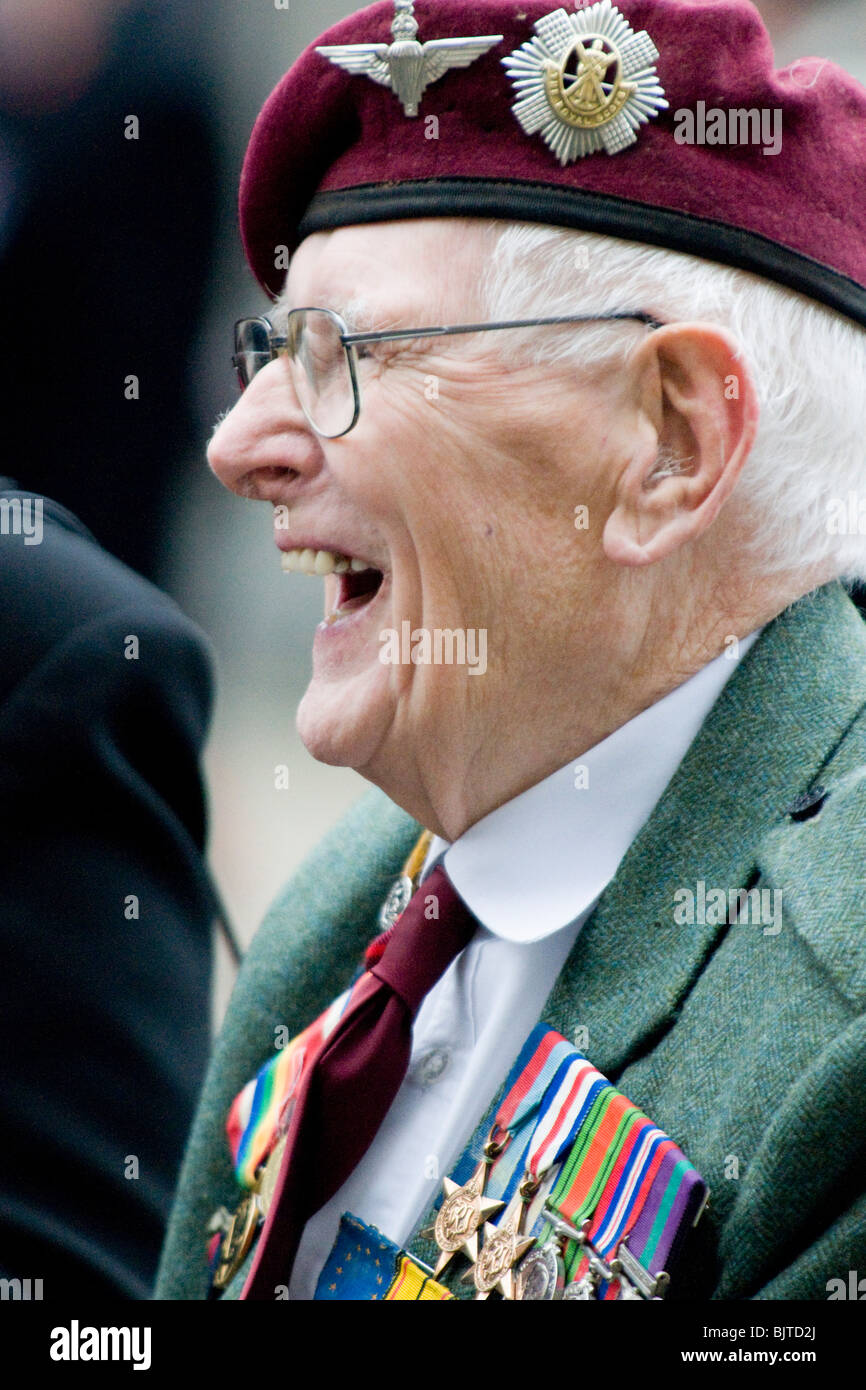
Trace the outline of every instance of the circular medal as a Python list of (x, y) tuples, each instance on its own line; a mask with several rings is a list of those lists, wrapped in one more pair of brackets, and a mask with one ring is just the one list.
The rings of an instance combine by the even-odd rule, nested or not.
[(557, 1244), (549, 1241), (545, 1246), (537, 1247), (528, 1253), (516, 1269), (516, 1299), (523, 1301), (552, 1301), (561, 1298), (564, 1281), (564, 1268)]

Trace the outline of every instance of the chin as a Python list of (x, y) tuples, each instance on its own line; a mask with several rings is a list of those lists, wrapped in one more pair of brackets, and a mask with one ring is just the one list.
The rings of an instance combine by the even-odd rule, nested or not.
[(373, 760), (384, 738), (391, 721), (386, 702), (381, 699), (362, 698), (360, 692), (351, 688), (356, 682), (348, 682), (349, 689), (336, 688), (329, 683), (324, 685), (313, 679), (302, 699), (297, 712), (296, 725), (299, 736), (313, 759), (328, 765), (347, 767), (360, 771)]

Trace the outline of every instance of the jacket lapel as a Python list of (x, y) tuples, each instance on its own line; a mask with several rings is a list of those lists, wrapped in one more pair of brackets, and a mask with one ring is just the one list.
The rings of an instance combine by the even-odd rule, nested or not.
[(579, 1027), (589, 1033), (585, 1049), (596, 1066), (612, 1080), (674, 1024), (681, 1005), (711, 954), (725, 923), (674, 921), (678, 891), (720, 888), (726, 895), (755, 882), (759, 843), (768, 830), (782, 822), (795, 797), (808, 790), (863, 704), (866, 633), (861, 618), (840, 586), (833, 583), (799, 601), (769, 625), (729, 681), (644, 828), (633, 843), (577, 942), (545, 1008), (544, 1018), (571, 1040)]

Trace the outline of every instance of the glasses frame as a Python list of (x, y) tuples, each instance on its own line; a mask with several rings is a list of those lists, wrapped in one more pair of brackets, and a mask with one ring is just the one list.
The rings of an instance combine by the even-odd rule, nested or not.
[[(617, 311), (604, 314), (565, 315), (503, 321), (435, 326), (407, 329), (351, 333), (346, 323), (336, 311), (316, 306), (299, 306), (289, 311), (288, 318), (308, 312), (324, 313), (334, 321), (339, 330), (340, 340), (346, 357), (353, 392), (354, 406), (351, 422), (344, 430), (329, 434), (318, 428), (303, 403), (299, 402), (309, 424), (315, 433), (323, 438), (334, 439), (343, 437), (356, 426), (361, 410), (361, 399), (355, 350), (359, 345), (424, 338), (436, 338), (499, 330), (597, 322), (633, 321), (642, 323), (653, 331), (665, 326), (664, 322), (643, 311)], [(235, 324), (235, 343), (237, 348), (239, 329), (249, 323), (258, 323), (266, 328), (270, 362), (288, 354), (289, 337), (274, 334), (272, 323), (263, 315), (238, 320)], [(262, 366), (246, 382), (243, 377), (237, 350), (231, 361), (237, 371), (242, 391), (250, 382)]]

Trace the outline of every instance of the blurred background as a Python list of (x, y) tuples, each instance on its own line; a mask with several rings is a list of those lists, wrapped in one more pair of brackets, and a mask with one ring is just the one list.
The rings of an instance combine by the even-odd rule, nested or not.
[[(204, 451), (216, 418), (236, 400), (229, 341), (234, 318), (263, 311), (266, 302), (244, 264), (235, 219), (236, 189), (246, 141), (263, 99), (304, 46), (357, 5), (330, 0), (0, 0), (0, 306), (8, 341), (0, 392), (3, 453), (0, 468), (23, 488), (51, 495), (77, 513), (102, 544), (169, 591), (208, 634), (213, 647), (219, 693), (206, 764), (211, 810), (211, 863), (237, 934), (247, 943), (269, 902), (310, 847), (365, 788), (355, 773), (314, 764), (294, 732), (294, 711), (307, 682), (312, 634), (321, 616), (321, 582), (280, 573), (269, 508), (224, 493), (205, 468)], [(833, 58), (866, 82), (866, 6), (862, 0), (762, 0), (780, 66), (805, 54)], [(222, 963), (214, 1012), (224, 1004), (229, 974)], [(288, 789), (276, 789), (275, 769), (288, 766)]]

